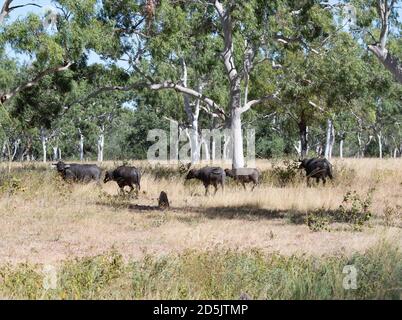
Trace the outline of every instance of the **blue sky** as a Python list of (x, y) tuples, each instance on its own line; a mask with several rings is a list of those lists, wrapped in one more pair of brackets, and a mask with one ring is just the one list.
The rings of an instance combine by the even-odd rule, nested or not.
[[(29, 6), (18, 9), (14, 11), (11, 15), (10, 19), (12, 20), (17, 19), (26, 15), (27, 13), (32, 12), (40, 15), (44, 15), (44, 14), (48, 8), (53, 8), (51, 0), (40, 0), (32, 1), (29, 2), (33, 2), (43, 7), (39, 8), (34, 6)], [(89, 63), (94, 63), (101, 62), (100, 56), (92, 52), (89, 55)], [(15, 0), (12, 5), (17, 5), (27, 3), (27, 0)], [(28, 61), (30, 57), (22, 55), (19, 55), (20, 60)], [(122, 62), (118, 63), (123, 67), (126, 68), (128, 67), (127, 63)], [(329, 3), (332, 4), (339, 2), (339, 0), (329, 0)], [(398, 11), (400, 16), (402, 17), (402, 7), (399, 7)], [(9, 49), (8, 51), (10, 55), (16, 55)]]

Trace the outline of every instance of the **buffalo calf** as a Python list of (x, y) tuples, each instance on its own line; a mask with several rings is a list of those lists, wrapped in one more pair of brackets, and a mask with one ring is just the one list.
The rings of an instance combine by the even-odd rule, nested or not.
[(135, 185), (138, 192), (140, 189), (141, 172), (135, 167), (129, 166), (120, 166), (114, 170), (106, 171), (104, 181), (105, 184), (109, 181), (115, 181), (119, 187), (121, 192), (124, 192), (124, 187), (129, 185), (130, 189), (130, 194), (133, 190)]
[(209, 185), (213, 185), (215, 189), (215, 195), (218, 189), (218, 184), (220, 184), (222, 188), (223, 191), (224, 189), (225, 178), (226, 176), (225, 172), (222, 168), (218, 167), (205, 167), (198, 170), (194, 169), (191, 169), (188, 173), (186, 177), (186, 180), (193, 179), (197, 179), (202, 181), (205, 187), (205, 195), (209, 194), (208, 193), (208, 189)]
[(254, 168), (243, 168), (239, 169), (225, 169), (226, 176), (233, 178), (235, 181), (240, 182), (243, 186), (246, 191), (246, 187), (245, 184), (248, 183), (252, 182), (253, 184), (252, 191), (257, 186), (259, 182), (259, 178), (260, 174), (258, 170)]

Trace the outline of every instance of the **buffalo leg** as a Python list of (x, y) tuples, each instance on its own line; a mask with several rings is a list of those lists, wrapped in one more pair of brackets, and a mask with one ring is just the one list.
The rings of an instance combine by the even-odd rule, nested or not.
[(323, 184), (325, 187), (326, 181), (325, 177), (322, 177)]
[(214, 182), (213, 185), (215, 189), (214, 194), (215, 195), (216, 195), (218, 188), (217, 184), (218, 183)]
[(204, 184), (205, 188), (205, 196), (209, 195), (208, 194), (208, 192), (209, 184)]
[(247, 191), (245, 184), (245, 182), (243, 181), (241, 181), (242, 185), (245, 191), (246, 189)]

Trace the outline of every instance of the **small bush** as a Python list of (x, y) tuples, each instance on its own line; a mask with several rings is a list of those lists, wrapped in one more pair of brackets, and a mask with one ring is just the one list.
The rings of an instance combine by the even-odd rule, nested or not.
[(398, 226), (401, 220), (402, 216), (402, 207), (398, 205), (394, 207), (392, 206), (388, 203), (386, 203), (384, 211), (384, 221), (386, 226), (391, 227)]
[(328, 217), (325, 212), (321, 210), (318, 210), (307, 214), (306, 219), (306, 223), (311, 231), (321, 231), (325, 230), (326, 231), (330, 231), (329, 225), (330, 221)]
[(345, 194), (342, 204), (339, 206), (338, 217), (342, 221), (347, 222), (351, 224), (354, 230), (361, 231), (364, 224), (370, 220), (372, 216), (372, 213), (370, 209), (372, 202), (372, 197), (375, 190), (374, 188), (370, 188), (365, 197), (361, 196), (355, 191), (350, 191)]
[(298, 176), (300, 173), (299, 169), (298, 171), (299, 165), (297, 161), (289, 160), (285, 160), (284, 159), (283, 164), (279, 164), (273, 163), (272, 166), (271, 176), (275, 184), (279, 185), (280, 187), (284, 187), (290, 184), (294, 184), (297, 180)]

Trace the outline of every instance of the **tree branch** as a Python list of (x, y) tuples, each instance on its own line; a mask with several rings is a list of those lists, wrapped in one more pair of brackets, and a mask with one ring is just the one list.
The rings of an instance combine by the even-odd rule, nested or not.
[(241, 109), (241, 113), (243, 113), (247, 111), (252, 107), (257, 104), (267, 101), (275, 100), (279, 100), (278, 96), (279, 94), (279, 92), (275, 92), (274, 94), (268, 95), (255, 100), (252, 100), (246, 103)]
[(368, 45), (368, 50), (372, 52), (379, 60), (383, 64), (386, 69), (390, 71), (398, 82), (402, 85), (402, 64), (397, 57), (391, 55), (388, 51), (386, 47), (388, 39), (389, 29), (389, 18), (393, 9), (395, 5), (396, 0), (390, 0), (390, 3), (388, 5), (388, 0), (377, 0), (377, 10), (379, 17), (381, 21), (381, 31), (380, 36), (379, 43)]
[(9, 92), (0, 96), (0, 103), (2, 104), (16, 95), (23, 90), (37, 85), (44, 77), (53, 73), (60, 72), (64, 71), (70, 68), (72, 64), (73, 63), (69, 62), (64, 65), (52, 68), (47, 69), (41, 72), (33, 79), (23, 84), (18, 86)]
[(30, 3), (19, 5), (14, 6), (12, 7), (10, 6), (11, 4), (14, 0), (6, 0), (4, 3), (2, 8), (0, 12), (0, 25), (2, 25), (5, 19), (10, 13), (12, 11), (16, 9), (28, 6), (33, 6), (41, 8), (42, 6), (39, 5), (34, 3)]

